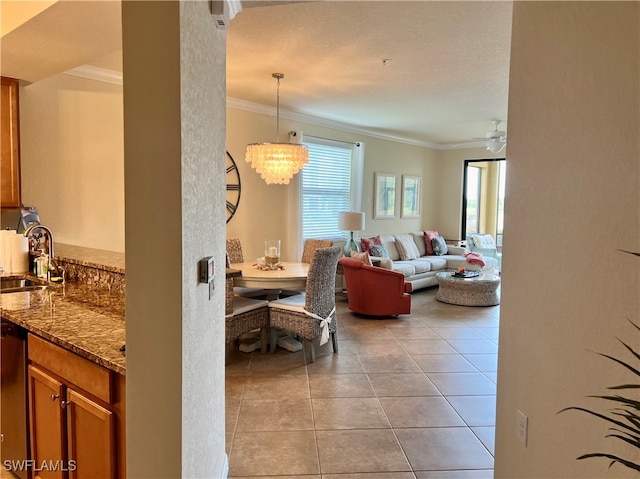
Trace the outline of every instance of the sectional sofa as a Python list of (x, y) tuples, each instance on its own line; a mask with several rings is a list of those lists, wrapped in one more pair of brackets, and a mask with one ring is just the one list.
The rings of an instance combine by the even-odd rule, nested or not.
[[(381, 235), (374, 237), (361, 239), (362, 246), (361, 251), (370, 253), (372, 260), (378, 260), (379, 266), (402, 273), (405, 277), (405, 281), (411, 283), (413, 290), (438, 285), (436, 273), (457, 269), (462, 266), (467, 270), (476, 270), (490, 273), (495, 271), (498, 264), (496, 259), (491, 257), (484, 257), (485, 266), (481, 266), (470, 262), (464, 254), (470, 252), (463, 247), (447, 245), (447, 251), (443, 254), (427, 254), (427, 242), (431, 242), (423, 231), (393, 235)], [(383, 252), (387, 257), (380, 257), (381, 248), (371, 248), (378, 243), (384, 247)]]

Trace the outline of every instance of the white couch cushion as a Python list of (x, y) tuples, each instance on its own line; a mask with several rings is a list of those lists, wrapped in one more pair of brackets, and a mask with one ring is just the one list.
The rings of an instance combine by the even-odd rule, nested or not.
[(411, 261), (415, 269), (415, 273), (418, 274), (426, 272), (431, 271), (432, 267), (432, 264), (428, 259), (424, 258), (419, 258)]
[(400, 260), (400, 255), (397, 249), (395, 242), (395, 236), (391, 235), (380, 235), (381, 242), (387, 251), (390, 259), (394, 261)]
[(473, 243), (476, 247), (486, 249), (495, 248), (495, 243), (493, 237), (489, 234), (476, 234), (472, 236)]
[(424, 235), (424, 231), (419, 231), (415, 232), (411, 232), (410, 234), (414, 241), (419, 252), (419, 256), (425, 256), (427, 255)]
[(395, 243), (401, 260), (412, 260), (418, 258), (420, 255), (419, 251), (414, 241), (412, 236), (409, 234), (401, 234), (399, 235), (395, 235)]
[(448, 267), (447, 256), (429, 256), (421, 259), (429, 261), (431, 265), (431, 271), (440, 270), (446, 269)]
[(416, 274), (416, 269), (413, 261), (393, 261), (393, 271), (402, 273), (405, 277), (409, 277)]

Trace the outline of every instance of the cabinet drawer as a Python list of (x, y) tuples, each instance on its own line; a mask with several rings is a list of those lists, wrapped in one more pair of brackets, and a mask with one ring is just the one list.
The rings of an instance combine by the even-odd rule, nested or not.
[(80, 356), (30, 333), (28, 339), (28, 357), (31, 362), (40, 366), (59, 376), (67, 382), (75, 385), (109, 404), (112, 404), (111, 377), (111, 371)]

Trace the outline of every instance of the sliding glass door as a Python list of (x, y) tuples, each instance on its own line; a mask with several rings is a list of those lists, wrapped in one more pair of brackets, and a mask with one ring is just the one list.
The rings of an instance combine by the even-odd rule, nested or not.
[(497, 246), (501, 247), (503, 238), (505, 181), (506, 177), (506, 159), (494, 159), (492, 160), (465, 160), (463, 184), (463, 202), (461, 230), (463, 239), (472, 233), (489, 234), (495, 238)]

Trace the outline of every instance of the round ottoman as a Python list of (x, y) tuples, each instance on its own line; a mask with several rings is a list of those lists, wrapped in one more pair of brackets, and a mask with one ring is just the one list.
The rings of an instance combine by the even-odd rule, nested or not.
[(460, 278), (453, 276), (453, 272), (443, 272), (435, 274), (440, 287), (439, 288), (436, 297), (437, 300), (450, 304), (466, 306), (491, 306), (500, 304), (500, 300), (498, 292), (498, 288), (500, 284), (500, 277), (494, 274), (482, 274), (479, 276), (471, 278)]

